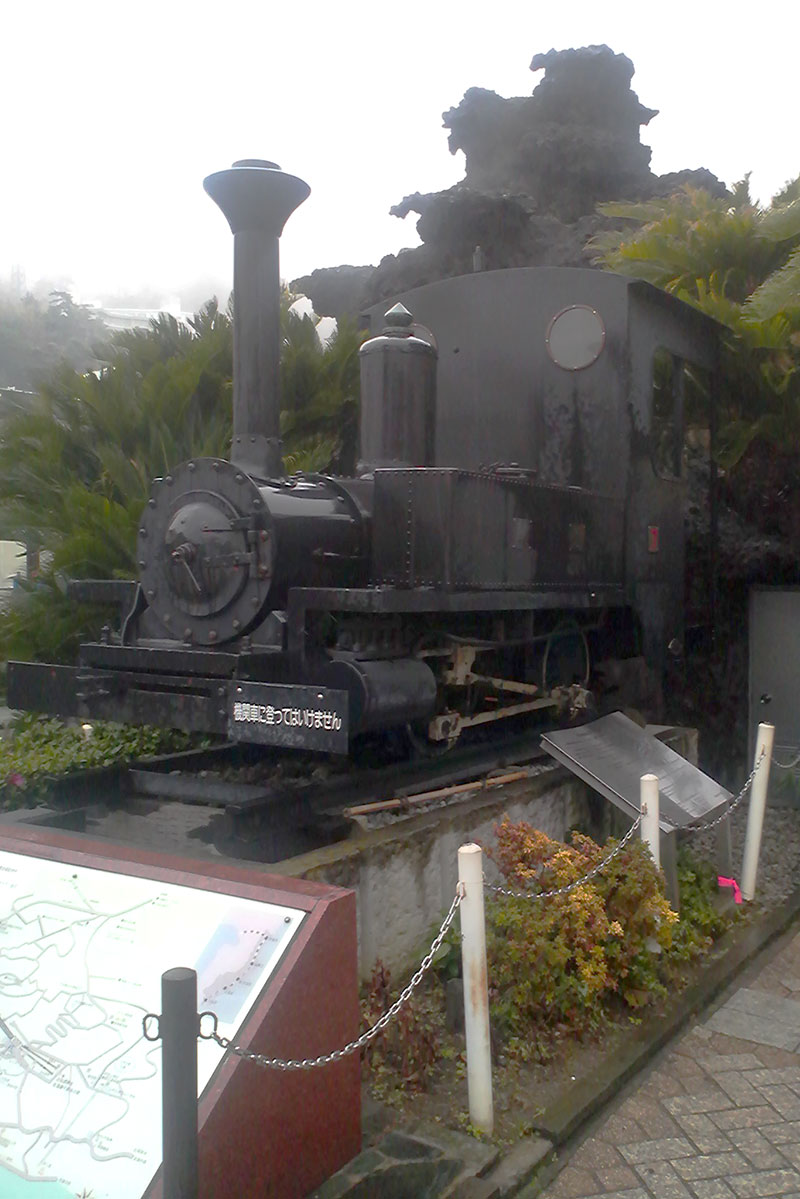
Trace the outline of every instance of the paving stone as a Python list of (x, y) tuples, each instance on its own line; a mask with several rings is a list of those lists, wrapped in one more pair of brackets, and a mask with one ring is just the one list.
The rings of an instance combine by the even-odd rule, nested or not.
[(679, 1115), (676, 1119), (682, 1130), (691, 1140), (700, 1154), (712, 1154), (730, 1151), (731, 1143), (725, 1134), (721, 1132), (709, 1117), (703, 1114)]
[(737, 1009), (730, 1008), (726, 1005), (719, 1009), (708, 1020), (708, 1025), (717, 1031), (742, 1040), (762, 1043), (794, 1051), (800, 1042), (800, 1032), (775, 1022), (766, 1019), (760, 1020), (751, 1013)]
[(646, 1078), (636, 1093), (660, 1102), (667, 1098), (674, 1097), (685, 1094), (687, 1090), (687, 1084), (667, 1069), (663, 1068)]
[(800, 1187), (800, 1174), (794, 1170), (777, 1170), (768, 1172), (760, 1171), (756, 1173), (735, 1176), (729, 1180), (729, 1184), (734, 1193), (742, 1199), (759, 1199), (767, 1196), (786, 1195)]
[(737, 1149), (747, 1157), (754, 1168), (767, 1170), (786, 1167), (786, 1157), (771, 1144), (758, 1129), (754, 1128), (743, 1129), (731, 1130), (728, 1135)]
[(800, 1170), (800, 1144), (795, 1142), (787, 1144), (780, 1144), (780, 1152), (785, 1159), (788, 1160), (789, 1164)]
[(765, 1068), (771, 1068), (775, 1069), (780, 1068), (797, 1067), (798, 1055), (783, 1049), (767, 1046), (759, 1045), (756, 1049), (756, 1053)]
[[(619, 1191), (596, 1193), (592, 1196), (588, 1196), (587, 1199), (651, 1199), (651, 1193), (641, 1187), (630, 1188)], [(546, 1199), (549, 1199), (549, 1192), (546, 1192)], [(541, 1199), (545, 1199), (544, 1195)]]
[(610, 1168), (619, 1167), (625, 1164), (617, 1146), (610, 1144), (595, 1137), (589, 1137), (570, 1158), (571, 1164), (581, 1168), (597, 1171), (602, 1168)]
[(800, 1086), (800, 1067), (795, 1066), (776, 1068), (766, 1068), (754, 1071), (748, 1074), (749, 1080), (755, 1087), (775, 1085)]
[(689, 1158), (679, 1159), (674, 1163), (677, 1173), (685, 1180), (696, 1180), (710, 1178), (725, 1178), (732, 1174), (748, 1172), (751, 1168), (747, 1161), (737, 1152), (732, 1150), (727, 1152), (714, 1154), (703, 1154)]
[(599, 1135), (602, 1140), (617, 1145), (644, 1139), (647, 1134), (637, 1123), (634, 1119), (623, 1116), (618, 1112), (613, 1114), (606, 1122)]
[(704, 1055), (698, 1058), (698, 1062), (703, 1068), (713, 1075), (729, 1071), (742, 1071), (757, 1070), (761, 1068), (761, 1063), (758, 1057), (752, 1053), (743, 1053), (739, 1054), (724, 1054)]
[(664, 1105), (671, 1114), (675, 1116), (689, 1114), (709, 1113), (733, 1108), (734, 1105), (729, 1097), (719, 1088), (707, 1089), (694, 1093), (665, 1100)]
[[(729, 1130), (726, 1134), (734, 1145), (743, 1152), (756, 1151), (764, 1151), (773, 1148), (772, 1144), (767, 1140), (762, 1130), (755, 1127), (748, 1127)], [(764, 1128), (776, 1127), (773, 1125), (765, 1125)]]
[(786, 1120), (800, 1120), (800, 1097), (791, 1089), (783, 1084), (775, 1086), (764, 1086), (758, 1087), (765, 1100), (778, 1111)]
[(737, 990), (723, 1006), (747, 1012), (755, 1016), (760, 1020), (769, 1019), (778, 1021), (788, 1027), (797, 1029), (800, 1037), (800, 1002), (771, 995), (759, 990), (741, 987)]
[(607, 1169), (603, 1169), (595, 1171), (598, 1182), (603, 1188), (603, 1193), (617, 1191), (626, 1188), (634, 1187), (638, 1184), (638, 1180), (633, 1170), (626, 1166)]
[(675, 1058), (671, 1065), (672, 1072), (685, 1084), (704, 1079), (705, 1076), (702, 1068), (692, 1056), (680, 1055)]
[(568, 1165), (565, 1169), (561, 1171), (555, 1180), (545, 1191), (546, 1199), (586, 1199), (597, 1194), (597, 1181), (591, 1172)]
[(747, 1127), (758, 1127), (771, 1123), (781, 1122), (781, 1116), (776, 1110), (768, 1106), (750, 1108), (743, 1108), (709, 1113), (710, 1117), (719, 1128), (724, 1130)]
[(641, 1180), (660, 1199), (692, 1199), (691, 1193), (667, 1160), (636, 1165), (635, 1169)]
[(645, 1140), (632, 1144), (620, 1146), (620, 1150), (628, 1163), (632, 1165), (658, 1161), (670, 1161), (677, 1157), (693, 1155), (694, 1151), (693, 1146), (684, 1138), (664, 1138), (649, 1140)]
[(762, 1053), (780, 1054), (791, 1063), (796, 1061), (795, 1055), (785, 1049), (730, 1035), (726, 1035), (720, 1032), (714, 1032), (709, 1045), (714, 1052), (725, 1055), (752, 1052), (761, 1059), (764, 1066), (772, 1066), (788, 1064), (786, 1060), (776, 1061), (762, 1059)]
[(761, 1094), (748, 1079), (746, 1074), (738, 1070), (732, 1070), (717, 1074), (716, 1081), (720, 1087), (737, 1106), (756, 1106), (763, 1102)]
[(763, 1135), (772, 1143), (776, 1145), (781, 1145), (795, 1143), (800, 1143), (800, 1121), (790, 1121), (785, 1123), (766, 1126), (763, 1131)]
[(650, 1139), (680, 1136), (680, 1128), (669, 1113), (665, 1109), (662, 1103), (657, 1102), (650, 1098), (642, 1098), (638, 1091), (628, 1102), (626, 1106), (628, 1114), (632, 1115), (638, 1125), (645, 1129)]
[(707, 1179), (690, 1183), (690, 1188), (696, 1199), (735, 1199), (734, 1193), (726, 1183), (720, 1179)]

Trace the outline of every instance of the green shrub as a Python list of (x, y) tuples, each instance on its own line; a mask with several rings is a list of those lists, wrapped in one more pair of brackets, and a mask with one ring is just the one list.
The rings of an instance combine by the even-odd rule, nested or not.
[(198, 740), (180, 732), (150, 727), (135, 727), (106, 722), (92, 723), (90, 736), (78, 725), (70, 725), (58, 720), (27, 715), (18, 719), (12, 729), (0, 742), (0, 807), (8, 808), (21, 806), (39, 798), (51, 780), (76, 771), (188, 748)]
[(691, 961), (702, 955), (730, 924), (730, 917), (724, 915), (714, 906), (713, 897), (717, 891), (716, 872), (709, 863), (696, 859), (689, 850), (683, 849), (679, 852), (677, 873), (681, 902), (680, 918), (675, 927), (670, 956), (665, 966)]
[[(488, 903), (487, 945), (492, 1013), (498, 1030), (526, 1055), (543, 1057), (555, 1037), (590, 1033), (605, 1017), (614, 998), (630, 1009), (641, 1007), (665, 991), (658, 977), (658, 956), (652, 948), (669, 949), (676, 918), (663, 893), (663, 879), (642, 842), (633, 840), (593, 879), (565, 894), (538, 901), (504, 898)], [(491, 854), (507, 884), (514, 889), (558, 890), (585, 876), (619, 844), (611, 838), (601, 847), (584, 835), (574, 832), (571, 845), (556, 842), (524, 822), (513, 823), (506, 819), (496, 827), (497, 847)]]

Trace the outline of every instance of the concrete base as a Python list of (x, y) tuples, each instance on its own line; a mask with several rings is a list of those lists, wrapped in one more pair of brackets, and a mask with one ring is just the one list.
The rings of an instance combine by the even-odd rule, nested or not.
[[(437, 809), (370, 831), (357, 830), (348, 840), (270, 866), (276, 874), (313, 879), (355, 890), (357, 899), (360, 976), (367, 980), (378, 958), (395, 973), (418, 962), (454, 898), (457, 881), (457, 851), (460, 846), (473, 841), (487, 847), (494, 844), (494, 826), (507, 814), (512, 821), (526, 820), (552, 838), (563, 839), (573, 825), (590, 826), (589, 788), (560, 767), (547, 765), (526, 781), (487, 791), (479, 790), (450, 807)], [(484, 870), (490, 882), (500, 881), (492, 862), (484, 857)]]
[[(452, 806), (427, 811), (375, 830), (355, 830), (349, 839), (270, 866), (273, 873), (312, 879), (355, 890), (357, 898), (360, 977), (368, 979), (378, 958), (395, 973), (418, 964), (454, 897), (457, 880), (457, 852), (460, 845), (474, 841), (488, 848), (495, 844), (494, 827), (506, 814), (513, 821), (525, 820), (550, 837), (561, 840), (576, 826), (602, 840), (608, 833), (607, 813), (611, 807), (585, 784), (560, 765), (548, 762), (527, 780), (488, 791), (478, 789)], [(696, 760), (696, 733), (692, 730), (664, 728), (657, 735), (690, 760)], [(492, 861), (484, 856), (484, 871), (489, 882), (500, 881)]]

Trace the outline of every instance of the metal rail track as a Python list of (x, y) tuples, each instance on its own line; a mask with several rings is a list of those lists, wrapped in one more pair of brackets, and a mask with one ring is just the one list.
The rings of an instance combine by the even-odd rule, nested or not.
[(345, 809), (387, 801), (398, 800), (397, 807), (418, 807), (413, 797), (427, 795), (432, 803), (449, 790), (451, 801), (461, 785), (474, 782), (476, 786), (497, 772), (524, 766), (542, 756), (540, 727), (534, 732), (506, 736), (503, 740), (456, 748), (443, 757), (352, 769), (324, 778), (309, 776), (293, 779), (277, 778), (255, 783), (224, 778), (223, 772), (258, 761), (274, 761), (276, 768), (287, 754), (266, 755), (226, 744), (206, 751), (189, 751), (127, 766), (115, 766), (68, 777), (53, 784), (49, 810), (30, 814), (31, 822), (80, 828), (100, 806), (116, 811), (146, 801), (213, 810), (214, 845), (225, 856), (270, 862), (347, 837), (354, 818)]

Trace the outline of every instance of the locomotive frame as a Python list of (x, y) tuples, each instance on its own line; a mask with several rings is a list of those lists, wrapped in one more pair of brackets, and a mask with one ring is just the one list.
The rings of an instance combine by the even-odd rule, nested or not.
[(705, 373), (713, 413), (718, 367), (718, 327), (709, 317), (642, 281), (580, 268), (522, 268), (483, 272), (424, 285), (362, 315), (370, 338), (362, 348), (361, 461), (356, 479), (284, 474), (279, 436), (278, 239), (288, 215), (308, 196), (308, 186), (270, 163), (248, 159), (204, 181), (234, 233), (234, 436), (230, 461), (197, 458), (155, 482), (139, 533), (139, 582), (78, 581), (70, 585), (75, 598), (116, 603), (120, 617), (99, 642), (82, 645), (78, 667), (9, 662), (8, 704), (69, 715), (168, 725), (280, 746), (346, 753), (355, 734), (407, 725), (424, 742), (446, 748), (465, 728), (545, 708), (584, 713), (597, 680), (619, 702), (639, 702), (683, 643), (685, 482), (682, 453), (687, 364)]

